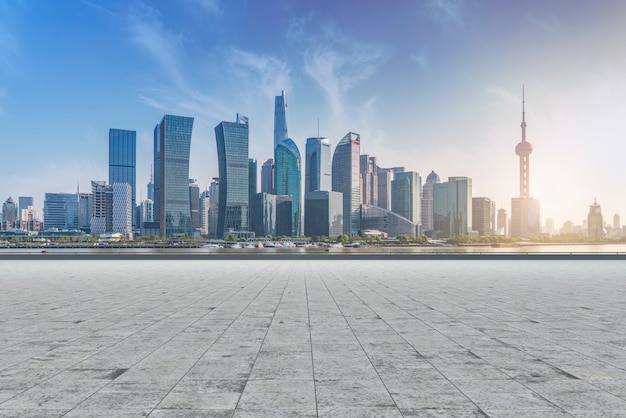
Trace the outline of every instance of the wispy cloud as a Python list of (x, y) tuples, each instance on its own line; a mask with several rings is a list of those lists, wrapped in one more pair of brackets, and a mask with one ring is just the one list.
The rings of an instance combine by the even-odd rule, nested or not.
[(463, 11), (465, 7), (466, 0), (427, 0), (420, 3), (420, 5), (431, 20), (438, 24), (459, 26), (463, 24)]
[(181, 67), (181, 53), (183, 46), (184, 36), (180, 33), (175, 33), (166, 29), (161, 18), (159, 11), (143, 3), (136, 3), (128, 10), (128, 17), (130, 36), (131, 42), (140, 49), (153, 57), (166, 72), (177, 87), (182, 88), (186, 88), (186, 84)]
[(313, 17), (293, 21), (287, 34), (304, 52), (304, 70), (318, 85), (325, 94), (334, 112), (342, 115), (343, 111), (345, 94), (361, 82), (370, 78), (387, 58), (388, 54), (387, 48), (382, 45), (362, 42), (345, 33), (333, 24), (315, 25)]
[(281, 90), (290, 90), (292, 85), (290, 75), (290, 67), (286, 62), (273, 56), (260, 54), (241, 50), (242, 49), (232, 48), (228, 52), (228, 61), (229, 67), (235, 76), (237, 76), (242, 86), (248, 93), (254, 95), (256, 91), (261, 93), (263, 99), (270, 98), (273, 102), (273, 97), (279, 94)]
[(186, 0), (187, 4), (193, 6), (197, 7), (201, 9), (210, 15), (219, 15), (220, 11), (219, 0)]
[(557, 18), (553, 16), (538, 16), (529, 12), (526, 14), (526, 18), (532, 25), (541, 30), (548, 33), (555, 34), (559, 33), (562, 28), (561, 22)]
[(99, 12), (106, 14), (110, 16), (116, 16), (116, 13), (109, 9), (99, 4), (92, 1), (84, 0), (80, 0), (81, 3), (98, 11)]

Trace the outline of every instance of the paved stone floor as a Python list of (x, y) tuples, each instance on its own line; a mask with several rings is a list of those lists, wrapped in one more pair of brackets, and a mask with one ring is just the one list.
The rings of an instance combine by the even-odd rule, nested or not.
[(0, 265), (0, 417), (255, 417), (259, 416), (346, 417), (622, 417), (626, 416), (626, 262), (620, 261), (297, 261), (38, 261), (3, 261)]

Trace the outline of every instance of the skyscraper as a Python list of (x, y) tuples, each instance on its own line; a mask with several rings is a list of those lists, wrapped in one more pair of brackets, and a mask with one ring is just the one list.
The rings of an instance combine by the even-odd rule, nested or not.
[(113, 228), (113, 190), (111, 185), (107, 185), (105, 181), (92, 181), (92, 201), (93, 203), (92, 216), (90, 220), (90, 230), (92, 234), (102, 234), (112, 232)]
[(133, 228), (137, 226), (136, 216), (134, 216), (136, 203), (136, 131), (116, 129), (109, 129), (109, 184), (122, 183), (128, 183), (131, 188), (132, 203), (131, 218), (131, 224)]
[(460, 235), (467, 235), (471, 233), (472, 229), (472, 179), (465, 177), (449, 177), (448, 182), (433, 184), (434, 218), (434, 223), (433, 238), (448, 238)]
[(284, 91), (282, 91), (281, 95), (275, 97), (274, 127), (274, 148), (275, 150), (279, 143), (288, 138), (287, 117), (287, 105), (286, 96)]
[(600, 238), (604, 238), (605, 234), (603, 217), (601, 211), (601, 207), (594, 197), (594, 203), (590, 205), (587, 222), (588, 228), (588, 237), (596, 239)]
[(22, 219), (21, 218), (21, 214), (22, 210), (26, 210), (29, 206), (33, 206), (34, 208), (34, 201), (33, 197), (25, 196), (19, 196), (18, 199), (18, 218)]
[[(301, 178), (302, 174), (301, 165), (301, 156), (295, 142), (289, 138), (282, 141), (276, 146), (274, 159), (275, 163), (275, 185), (276, 195), (288, 195), (292, 196), (291, 210), (292, 209), (291, 220), (292, 232), (288, 235), (297, 236), (301, 235), (301, 194)], [(279, 224), (282, 221), (278, 219)]]
[(147, 199), (153, 200), (154, 202), (154, 178), (153, 167), (151, 166), (150, 180), (148, 184), (147, 185)]
[(248, 213), (248, 230), (254, 231), (254, 210), (255, 210), (254, 206), (255, 196), (257, 192), (257, 160), (251, 158), (248, 160), (249, 168), (249, 178), (248, 182), (249, 186), (248, 196), (249, 198)]
[(361, 189), (361, 203), (369, 205), (378, 206), (378, 170), (376, 158), (365, 154), (360, 156), (360, 167)]
[(44, 229), (77, 229), (79, 216), (78, 205), (78, 195), (74, 193), (45, 193), (44, 206)]
[(159, 126), (154, 132), (159, 134), (158, 147), (155, 151), (155, 156), (158, 152), (158, 175), (155, 182), (155, 196), (158, 200), (158, 212), (160, 227), (160, 236), (165, 237), (179, 236), (192, 233), (191, 213), (188, 188), (190, 147), (194, 119), (190, 117), (164, 115)]
[(200, 191), (199, 186), (196, 179), (189, 179), (189, 190), (190, 208), (190, 212), (192, 227), (194, 231), (200, 228)]
[(525, 105), (524, 94), (524, 90), (522, 101), (523, 106), (521, 127), (522, 131), (522, 141), (516, 145), (515, 152), (520, 158), (519, 172), (520, 178), (520, 193), (519, 198), (512, 198), (511, 209), (511, 236), (516, 237), (528, 237), (537, 234), (541, 232), (540, 211), (539, 200), (529, 197), (530, 163), (529, 157), (533, 150), (533, 146), (526, 139)]
[(217, 147), (219, 172), (219, 196), (217, 228), (217, 236), (222, 237), (230, 230), (237, 231), (248, 231), (249, 182), (248, 139), (249, 132), (248, 119), (237, 114), (236, 122), (222, 122), (215, 127), (215, 131)]
[(2, 210), (2, 229), (9, 229), (13, 228), (18, 220), (18, 208), (13, 199), (10, 197), (3, 203)]
[(311, 192), (316, 190), (331, 191), (332, 187), (331, 174), (331, 161), (330, 142), (328, 138), (315, 137), (307, 138), (306, 144), (305, 161), (305, 185), (304, 189), (305, 193)]
[(161, 186), (160, 175), (161, 145), (160, 124), (157, 124), (154, 129), (154, 134), (153, 138), (154, 144), (153, 148), (154, 152), (153, 163), (154, 175), (153, 190), (154, 212), (154, 221), (159, 223), (160, 219), (160, 202)]
[(421, 221), (423, 230), (426, 235), (431, 236), (431, 232), (434, 228), (433, 219), (433, 185), (440, 182), (440, 177), (432, 170), (430, 174), (427, 177), (422, 189), (421, 212)]
[(495, 235), (495, 202), (486, 197), (472, 197), (472, 228), (477, 231), (479, 236)]
[(420, 213), (421, 207), (420, 197), (421, 193), (421, 177), (418, 172), (408, 171), (404, 172), (394, 173), (394, 178), (391, 182), (391, 211), (409, 220), (418, 226), (421, 219)]
[(199, 207), (200, 215), (200, 223), (201, 235), (208, 235), (209, 231), (209, 217), (210, 199), (210, 195), (209, 190), (204, 190), (200, 195), (200, 203)]
[(133, 211), (132, 202), (132, 190), (131, 185), (125, 182), (116, 182), (111, 185), (113, 199), (112, 212), (112, 228), (111, 232), (123, 234), (126, 239), (133, 239), (132, 215)]
[(497, 210), (497, 218), (496, 233), (494, 234), (498, 235), (507, 236), (508, 234), (508, 218), (507, 213), (505, 209), (502, 208)]
[(211, 237), (217, 237), (217, 229), (219, 213), (219, 177), (214, 177), (209, 187), (209, 212), (208, 235)]
[(261, 169), (261, 193), (274, 194), (274, 162), (273, 158), (270, 158), (264, 162)]
[(336, 237), (343, 233), (343, 198), (341, 193), (327, 190), (318, 190), (305, 193), (305, 223), (304, 225), (305, 235), (311, 237)]
[(351, 236), (357, 234), (360, 229), (360, 209), (359, 207), (361, 202), (359, 173), (360, 169), (360, 135), (352, 132), (348, 132), (337, 145), (333, 154), (332, 167), (332, 190), (343, 193), (343, 227), (344, 233)]

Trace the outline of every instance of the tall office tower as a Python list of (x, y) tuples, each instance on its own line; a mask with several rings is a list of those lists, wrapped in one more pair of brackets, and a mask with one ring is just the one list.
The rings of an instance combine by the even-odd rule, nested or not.
[(615, 213), (613, 219), (613, 227), (616, 231), (617, 230), (622, 228), (620, 220), (620, 215), (617, 213)]
[(44, 229), (78, 229), (78, 195), (74, 193), (45, 193), (44, 206)]
[(208, 235), (211, 237), (218, 237), (217, 233), (217, 229), (219, 213), (219, 177), (214, 177), (209, 187), (209, 214)]
[(201, 235), (205, 236), (208, 235), (209, 227), (209, 215), (210, 199), (210, 195), (209, 190), (204, 190), (200, 195), (199, 209), (200, 213), (200, 225)]
[(109, 184), (120, 183), (127, 183), (131, 186), (132, 200), (131, 221), (132, 227), (137, 227), (137, 221), (134, 212), (136, 204), (136, 131), (116, 129), (109, 129)]
[(18, 220), (18, 209), (17, 205), (10, 196), (3, 204), (2, 209), (2, 229), (9, 229), (13, 228)]
[(472, 230), (472, 179), (465, 177), (449, 177), (447, 182), (434, 184), (433, 191), (434, 208), (433, 212), (434, 218), (434, 223), (433, 238), (448, 238), (460, 235), (469, 235)]
[(337, 145), (333, 154), (332, 167), (332, 191), (343, 193), (343, 227), (344, 233), (350, 236), (358, 234), (360, 229), (360, 205), (361, 201), (360, 192), (360, 181), (359, 177), (360, 165), (360, 135), (349, 131), (341, 140)]
[(158, 176), (155, 183), (155, 197), (158, 197), (158, 212), (160, 227), (160, 236), (165, 237), (179, 236), (192, 233), (191, 213), (188, 187), (189, 173), (189, 163), (191, 139), (194, 119), (190, 117), (164, 115), (158, 129), (159, 133), (158, 153), (159, 157)]
[(153, 167), (151, 166), (150, 180), (148, 184), (147, 185), (147, 199), (153, 200), (154, 202), (154, 178)]
[(603, 217), (601, 211), (601, 207), (594, 198), (594, 203), (590, 206), (588, 215), (587, 219), (588, 237), (591, 238), (604, 238), (605, 234)]
[(511, 236), (516, 237), (528, 237), (541, 232), (540, 213), (540, 205), (538, 200), (530, 197), (529, 192), (529, 173), (530, 175), (529, 157), (533, 150), (533, 147), (530, 142), (526, 141), (526, 134), (525, 109), (524, 90), (522, 101), (523, 106), (521, 127), (522, 131), (522, 141), (518, 143), (515, 149), (516, 154), (520, 157), (520, 194), (518, 198), (512, 198), (511, 207)]
[(111, 185), (107, 185), (105, 181), (92, 181), (92, 200), (93, 204), (92, 215), (90, 222), (90, 229), (92, 234), (102, 234), (112, 232), (113, 228), (113, 190)]
[(487, 236), (494, 235), (495, 231), (495, 202), (486, 197), (472, 197), (472, 226), (475, 231), (477, 231), (479, 236)]
[(84, 231), (90, 232), (91, 224), (91, 220), (93, 213), (93, 195), (90, 193), (78, 193), (79, 199), (79, 215), (78, 228)]
[(261, 170), (261, 193), (274, 194), (274, 162), (273, 158), (270, 158), (263, 163)]
[(288, 138), (287, 119), (287, 105), (286, 96), (284, 91), (282, 91), (281, 96), (276, 96), (275, 99), (274, 126), (274, 151), (279, 143)]
[(113, 198), (112, 213), (112, 228), (111, 232), (123, 234), (126, 239), (133, 239), (133, 233), (132, 216), (133, 212), (132, 199), (132, 189), (131, 185), (125, 182), (116, 182), (111, 185)]
[(433, 217), (433, 185), (439, 183), (440, 183), (440, 178), (433, 170), (427, 177), (422, 189), (421, 212), (421, 218), (422, 228), (426, 235), (431, 236), (431, 233), (434, 228)]
[(154, 221), (159, 223), (160, 219), (160, 201), (161, 187), (160, 174), (161, 156), (160, 147), (161, 149), (160, 140), (160, 124), (157, 124), (154, 129), (153, 164), (154, 175), (153, 190), (154, 212)]
[(257, 161), (251, 158), (248, 160), (249, 168), (249, 182), (248, 180), (249, 189), (248, 198), (249, 196), (248, 213), (248, 223), (250, 231), (255, 231), (253, 223), (255, 218), (254, 217), (254, 206), (255, 196), (257, 192)]
[(323, 190), (317, 190), (305, 193), (305, 212), (304, 235), (310, 237), (336, 237), (343, 233), (343, 196), (338, 192)]
[(361, 189), (361, 203), (369, 205), (378, 206), (378, 174), (376, 158), (365, 154), (360, 156), (360, 167)]
[(549, 235), (555, 235), (556, 231), (554, 219), (552, 218), (547, 218), (545, 221), (545, 230), (544, 232)]
[(505, 209), (501, 208), (502, 209), (498, 209), (497, 214), (496, 235), (498, 235), (507, 236), (508, 234), (508, 218), (507, 213)]
[(394, 178), (391, 183), (391, 211), (409, 220), (415, 224), (419, 225), (421, 218), (420, 214), (421, 206), (420, 198), (421, 194), (421, 177), (418, 172), (409, 171), (405, 172), (394, 173)]
[[(274, 160), (275, 164), (274, 173), (275, 171), (275, 185), (276, 195), (288, 195), (292, 196), (292, 200), (291, 207), (292, 211), (291, 216), (291, 223), (292, 229), (290, 233), (285, 235), (296, 236), (301, 235), (301, 218), (302, 214), (301, 209), (301, 179), (302, 175), (301, 162), (301, 156), (297, 147), (294, 141), (289, 138), (279, 143), (276, 147)], [(283, 222), (279, 217), (278, 222)]]
[(332, 187), (331, 174), (331, 157), (330, 142), (328, 138), (316, 137), (307, 138), (306, 144), (305, 161), (305, 185), (304, 190), (305, 194), (316, 190), (331, 191)]
[(190, 212), (192, 227), (194, 231), (200, 228), (200, 191), (199, 186), (196, 179), (189, 179), (189, 192), (190, 208)]
[(28, 209), (29, 205), (30, 206), (34, 207), (34, 201), (33, 197), (21, 196), (19, 196), (18, 199), (18, 219), (19, 217), (20, 219), (22, 210)]
[(235, 122), (222, 122), (215, 127), (215, 131), (217, 146), (219, 173), (219, 209), (217, 225), (217, 236), (222, 237), (231, 231), (248, 231), (249, 179), (248, 143), (249, 127), (247, 118), (238, 114)]

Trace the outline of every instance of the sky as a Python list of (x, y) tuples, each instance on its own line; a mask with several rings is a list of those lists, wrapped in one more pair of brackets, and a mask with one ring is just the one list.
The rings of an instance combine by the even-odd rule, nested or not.
[(274, 96), (287, 92), (289, 134), (303, 153), (306, 137), (321, 135), (330, 138), (332, 149), (348, 131), (360, 133), (362, 153), (377, 157), (380, 167), (403, 166), (426, 177), (433, 169), (444, 181), (450, 176), (472, 177), (474, 196), (487, 196), (510, 213), (511, 197), (519, 196), (519, 160), (513, 149), (521, 139), (522, 85), (525, 90), (527, 137), (535, 149), (530, 158), (530, 194), (541, 201), (542, 222), (551, 217), (559, 228), (567, 219), (581, 225), (596, 198), (607, 221), (619, 212), (626, 221), (626, 122), (626, 53), (626, 2), (619, 0), (582, 1), (560, 0), (501, 1), (497, 0), (317, 0), (178, 0), (174, 1), (106, 0), (0, 0), (0, 200), (32, 195), (41, 217), (45, 192), (90, 191), (90, 180), (108, 180), (108, 132), (110, 128), (137, 130), (137, 199), (145, 198), (153, 156), (152, 131), (165, 113), (194, 117), (189, 175), (204, 189), (218, 173), (214, 127), (222, 121), (234, 121), (237, 112), (250, 118), (249, 155), (261, 164), (272, 155)]

